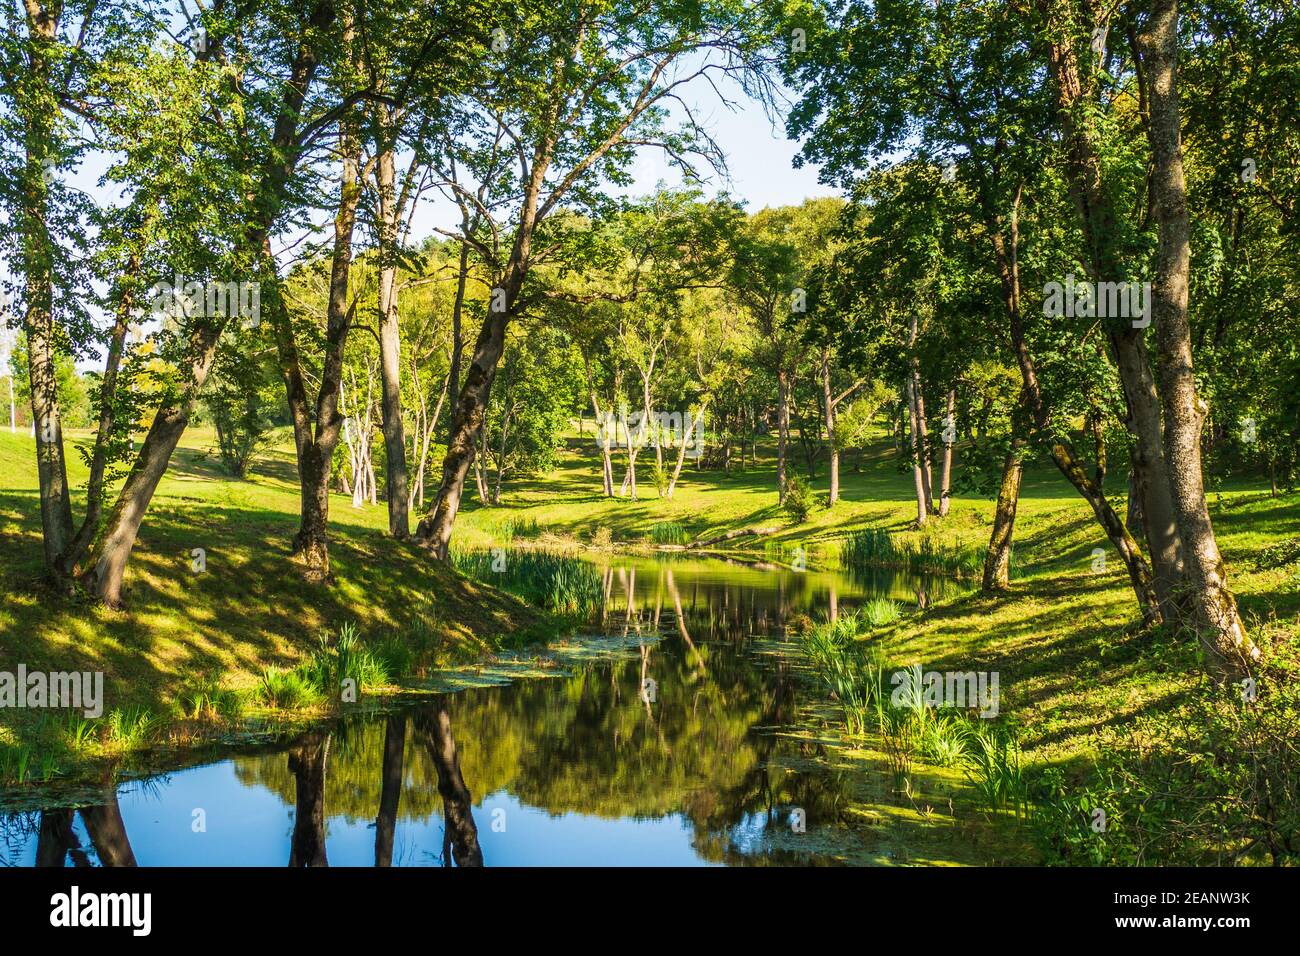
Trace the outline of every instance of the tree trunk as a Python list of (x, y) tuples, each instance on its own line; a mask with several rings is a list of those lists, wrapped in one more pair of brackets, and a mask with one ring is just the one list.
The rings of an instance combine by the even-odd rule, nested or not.
[(917, 504), (917, 527), (923, 527), (927, 521), (928, 495), (922, 467), (918, 423), (915, 398), (915, 377), (909, 373), (906, 379), (906, 390), (908, 413), (910, 424), (910, 445), (913, 462), (914, 485)]
[[(51, 308), (51, 280), (47, 270), (40, 268), (35, 275), (29, 276), (26, 285), (28, 306), (25, 321), (28, 343), (28, 366), (33, 425), (36, 437), (37, 466), (46, 571), (56, 580), (61, 576), (62, 560), (73, 540), (74, 532), (57, 390), (55, 332)], [(43, 223), (41, 229), (46, 242), (50, 241)]]
[(705, 411), (708, 405), (708, 399), (705, 398), (699, 408), (698, 415), (692, 416), (688, 410), (687, 415), (687, 423), (682, 435), (676, 463), (667, 488), (665, 497), (672, 500), (684, 463), (687, 446), (693, 435), (703, 422)]
[(944, 447), (942, 460), (940, 486), (940, 497), (938, 507), (938, 517), (947, 517), (950, 507), (950, 497), (953, 450), (954, 441), (949, 441), (947, 435), (950, 428), (955, 428), (955, 389), (950, 389), (947, 397), (946, 414), (941, 435)]
[(926, 506), (930, 511), (934, 511), (933, 487), (927, 421), (923, 392), (918, 363), (913, 369), (915, 419), (914, 423), (919, 465), (922, 479)]
[[(1023, 317), (1020, 307), (1020, 281), (1018, 261), (1019, 236), (1018, 215), (1021, 190), (1017, 188), (1009, 220), (1005, 221), (992, 209), (985, 208), (986, 222), (998, 270), (1004, 306), (1009, 320), (1010, 339), (1022, 380), (1022, 399), (1037, 432), (1047, 433), (1051, 415), (1043, 399), (1033, 358), (1026, 344)], [(1089, 503), (1108, 537), (1124, 561), (1145, 623), (1150, 624), (1159, 622), (1159, 608), (1147, 561), (1103, 494), (1082, 468), (1067, 441), (1058, 436), (1051, 444), (1052, 459), (1060, 471)]]
[[(125, 569), (147, 507), (192, 412), (193, 406), (210, 370), (227, 317), (218, 323), (199, 322), (191, 333), (189, 354), (194, 355), (178, 397), (159, 409), (101, 535), (87, 560), (89, 568), (80, 575), (83, 586), (106, 604), (119, 606)], [(263, 219), (250, 227), (244, 247), (251, 257), (266, 252), (267, 234), (278, 203), (282, 199), (296, 167), (300, 149), (297, 144), (299, 117), (318, 64), (316, 49), (304, 39), (297, 46), (276, 119), (271, 153), (266, 161), (261, 188), (268, 201), (261, 206)], [(332, 3), (320, 1), (312, 9), (305, 24), (321, 30), (333, 17)]]
[(416, 535), (421, 546), (434, 553), (439, 560), (447, 560), (451, 535), (463, 492), (464, 482), (475, 453), (474, 437), (483, 424), (497, 365), (504, 351), (505, 335), (529, 268), (530, 252), (540, 193), (548, 167), (547, 154), (543, 148), (535, 159), (520, 211), (514, 244), (501, 285), (492, 291), (487, 315), (477, 340), (465, 382), (455, 406), (449, 445), (444, 459), (442, 481), (433, 511), (420, 522)]
[[(1144, 328), (1133, 328), (1132, 316), (1104, 318), (1127, 407), (1126, 426), (1134, 437), (1135, 447), (1131, 460), (1143, 523), (1141, 527), (1151, 556), (1154, 586), (1162, 618), (1172, 619), (1175, 614), (1183, 568), (1181, 541), (1176, 527), (1168, 484), (1164, 479), (1164, 453), (1161, 440), (1161, 411), (1146, 345)], [(1084, 92), (1074, 46), (1066, 39), (1049, 46), (1049, 62), (1056, 83), (1059, 112), (1068, 148), (1066, 153), (1069, 189), (1084, 233), (1088, 271), (1093, 282), (1126, 280), (1126, 276), (1117, 241), (1119, 230), (1117, 214), (1106, 186), (1090, 110), (1083, 109)], [(1039, 0), (1046, 14), (1063, 35), (1069, 31), (1060, 5), (1053, 0)]]
[[(52, 157), (55, 118), (41, 104), (56, 84), (48, 55), (55, 45), (62, 5), (47, 10), (29, 2), (27, 20), (30, 42), (22, 87), (16, 88), (16, 103), (24, 131), (25, 168), (21, 177), (21, 242), (29, 251), (22, 264), (26, 303), (23, 326), (28, 337), (28, 372), (36, 447), (39, 494), (46, 571), (56, 582), (62, 578), (62, 558), (72, 541), (74, 532), (57, 390), (56, 337), (53, 309), (52, 239), (49, 222), (49, 187), (46, 181), (46, 161)], [(20, 94), (29, 80), (35, 104)]]
[[(924, 500), (925, 508), (930, 511), (934, 509), (929, 448), (928, 444), (926, 416), (919, 360), (914, 353), (909, 360), (909, 401), (912, 419), (912, 437), (913, 453), (916, 457)], [(914, 350), (919, 336), (919, 317), (914, 310), (911, 319), (909, 342), (909, 349)], [(924, 524), (924, 516), (918, 522)]]
[(139, 269), (139, 256), (132, 256), (127, 264), (126, 273), (122, 280), (126, 284), (120, 296), (110, 337), (104, 371), (100, 385), (100, 417), (89, 470), (86, 512), (81, 525), (62, 558), (62, 574), (69, 576), (74, 574), (76, 565), (81, 561), (99, 528), (103, 509), (104, 483), (109, 443), (115, 419), (115, 406), (116, 384), (127, 333), (135, 303), (131, 285)]
[[(1138, 484), (1137, 471), (1136, 467), (1131, 467), (1128, 479), (1127, 502), (1127, 511), (1125, 521), (1125, 526), (1134, 537), (1146, 534), (1145, 527), (1145, 520), (1142, 508), (1142, 495)], [(1131, 453), (1131, 458), (1136, 455), (1136, 446)]]
[[(458, 265), (457, 284), (452, 313), (452, 347), (449, 370), (448, 395), (459, 396), (461, 387), (460, 379), (463, 349), (462, 333), (464, 300), (469, 267), (470, 244), (462, 238)], [(472, 221), (467, 210), (462, 208), (462, 227), (465, 234), (469, 234), (472, 228)], [(450, 446), (452, 422), (449, 426), (447, 442)]]
[(376, 172), (379, 216), (380, 262), (378, 293), (380, 356), (382, 395), (382, 430), (385, 444), (386, 494), (389, 518), (389, 534), (402, 541), (409, 536), (408, 499), (408, 474), (403, 426), (400, 380), (400, 332), (396, 285), (397, 265), (395, 257), (399, 215), (395, 186), (395, 153), (389, 148), (378, 157)]
[(788, 452), (790, 411), (789, 402), (792, 383), (786, 370), (782, 368), (778, 372), (778, 454), (777, 469), (778, 503), (784, 505), (787, 488), (787, 456)]
[(335, 222), (328, 296), (326, 330), (321, 379), (316, 398), (314, 422), (309, 408), (301, 361), (291, 319), (278, 290), (271, 300), (277, 349), (293, 426), (300, 487), (300, 525), (291, 550), (308, 581), (319, 582), (331, 579), (328, 542), (329, 486), (333, 454), (339, 440), (342, 423), (340, 412), (344, 355), (353, 315), (348, 294), (356, 213), (360, 195), (360, 142), (355, 132), (355, 115), (348, 115), (340, 122), (339, 149), (342, 156), (342, 176)]
[(498, 449), (496, 474), (492, 490), (492, 504), (498, 507), (501, 503), (501, 495), (503, 478), (506, 468), (506, 461), (508, 441), (510, 413), (507, 409), (502, 415), (501, 434), (500, 442)]
[(829, 449), (829, 480), (828, 507), (833, 507), (839, 497), (839, 470), (840, 458), (836, 435), (836, 400), (831, 390), (830, 357), (829, 348), (823, 348), (821, 359), (821, 373), (825, 424)]
[(87, 569), (81, 574), (81, 582), (91, 594), (110, 607), (120, 606), (122, 585), (127, 563), (149, 503), (166, 469), (171, 456), (187, 425), (199, 392), (210, 370), (222, 325), (199, 330), (192, 338), (197, 359), (189, 366), (189, 381), (178, 400), (159, 409), (128, 476), (109, 515), (104, 531), (87, 560)]
[(1261, 652), (1248, 636), (1227, 583), (1226, 570), (1215, 539), (1204, 491), (1200, 444), (1201, 427), (1207, 407), (1196, 393), (1188, 316), (1188, 286), (1190, 259), (1190, 229), (1181, 146), (1179, 93), (1177, 88), (1178, 0), (1153, 0), (1145, 43), (1150, 91), (1149, 130), (1153, 160), (1153, 216), (1158, 226), (1157, 266), (1153, 292), (1152, 318), (1156, 329), (1166, 471), (1185, 564), (1185, 579), (1193, 612), (1193, 623), (1205, 656), (1206, 669), (1216, 681), (1235, 681), (1247, 676)]
[(1014, 440), (1005, 459), (996, 507), (993, 528), (984, 566), (982, 586), (985, 593), (1005, 592), (1009, 587), (1009, 569), (1015, 521), (1023, 470), (1020, 452), (1021, 443)]

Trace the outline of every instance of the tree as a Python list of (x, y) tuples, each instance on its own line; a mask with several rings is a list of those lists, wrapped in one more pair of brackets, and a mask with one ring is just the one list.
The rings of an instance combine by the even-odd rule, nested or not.
[(1260, 651), (1247, 635), (1228, 584), (1225, 566), (1216, 542), (1205, 497), (1199, 437), (1206, 405), (1197, 396), (1188, 315), (1188, 287), (1190, 256), (1190, 229), (1181, 145), (1181, 122), (1177, 75), (1178, 45), (1178, 8), (1176, 0), (1153, 0), (1145, 34), (1142, 40), (1150, 87), (1149, 130), (1153, 161), (1152, 185), (1153, 211), (1159, 234), (1152, 320), (1156, 327), (1166, 467), (1178, 532), (1182, 540), (1195, 627), (1210, 673), (1223, 682), (1247, 676)]
[[(279, 309), (274, 270), (267, 254), (268, 239), (292, 195), (298, 162), (325, 123), (308, 97), (324, 51), (324, 34), (334, 22), (334, 6), (323, 0), (296, 16), (297, 32), (284, 38), (282, 25), (239, 20), (208, 23), (198, 60), (216, 75), (215, 83), (231, 100), (183, 114), (185, 135), (196, 137), (193, 163), (175, 164), (175, 129), (169, 129), (166, 144), (150, 135), (143, 137), (140, 174), (156, 175), (159, 185), (179, 177), (185, 188), (167, 199), (181, 207), (176, 222), (193, 223), (194, 211), (235, 221), (217, 232), (225, 244), (214, 263), (202, 229), (178, 231), (183, 254), (195, 256), (172, 265), (199, 266), (204, 274), (248, 276), (271, 293), (271, 309)], [(176, 371), (100, 535), (86, 559), (79, 579), (92, 594), (109, 605), (119, 605), (126, 566), (149, 502), (184, 431), (211, 367), (222, 332), (237, 313), (230, 309), (199, 309), (190, 290), (205, 291), (204, 283), (187, 283), (184, 293), (168, 294), (174, 329), (165, 326), (164, 354)], [(282, 75), (248, 76), (244, 85), (233, 83), (225, 44), (236, 37), (255, 46), (264, 42), (268, 63), (283, 56)], [(220, 160), (213, 165), (201, 144), (215, 150)], [(229, 188), (219, 169), (244, 185)], [(148, 126), (141, 133), (161, 134), (161, 130)]]
[(1036, 65), (1022, 36), (1023, 22), (992, 6), (916, 1), (880, 7), (850, 2), (842, 9), (800, 4), (787, 8), (789, 23), (807, 23), (807, 50), (793, 53), (783, 62), (787, 76), (805, 90), (788, 121), (792, 135), (809, 134), (802, 155), (823, 164), (822, 176), (848, 182), (886, 157), (939, 158), (952, 164), (955, 179), (965, 186), (991, 253), (988, 264), (1000, 282), (1008, 349), (1021, 373), (1024, 405), (1032, 439), (1046, 449), (1062, 474), (1084, 498), (1124, 562), (1144, 619), (1156, 622), (1160, 615), (1148, 561), (1095, 480), (1102, 472), (1089, 474), (1056, 404), (1075, 398), (1068, 388), (1056, 389), (1056, 371), (1072, 376), (1079, 370), (1067, 360), (1042, 367), (1034, 349), (1061, 342), (1051, 328), (1029, 326), (1021, 260), (1027, 191), (1046, 202), (1053, 196), (1054, 180), (1043, 176), (1051, 107), (1037, 81)]
[[(545, 258), (546, 246), (533, 247), (548, 218), (566, 202), (591, 211), (604, 204), (601, 183), (618, 179), (638, 148), (658, 148), (685, 169), (693, 158), (718, 159), (715, 147), (688, 110), (683, 130), (665, 130), (666, 108), (690, 83), (724, 73), (744, 81), (761, 80), (757, 18), (747, 5), (731, 0), (700, 0), (666, 7), (624, 3), (524, 4), (511, 31), (499, 30), (482, 79), (464, 92), (472, 110), (466, 118), (464, 164), (489, 187), (483, 198), (462, 182), (451, 186), (480, 213), (480, 235), (461, 235), (478, 250), (493, 278), (491, 300), (453, 413), (453, 426), (437, 500), (416, 531), (420, 544), (445, 560), (457, 510), (510, 322), (528, 307), (527, 279), (538, 258)], [(499, 165), (503, 154), (517, 158), (517, 172), (507, 175)]]

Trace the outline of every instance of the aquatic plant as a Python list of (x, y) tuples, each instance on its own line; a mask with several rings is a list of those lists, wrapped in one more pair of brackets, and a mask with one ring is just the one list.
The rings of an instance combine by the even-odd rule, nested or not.
[(986, 805), (992, 812), (1010, 808), (1019, 816), (1028, 809), (1028, 785), (1022, 769), (1022, 752), (1014, 731), (1005, 726), (976, 727), (970, 737), (970, 746), (965, 758), (965, 772)]
[(221, 687), (217, 680), (210, 678), (200, 678), (182, 687), (177, 699), (183, 715), (190, 719), (196, 720), (222, 717), (230, 719), (237, 718), (242, 714), (244, 707), (244, 698), (239, 692)]
[(969, 742), (972, 730), (968, 721), (957, 715), (936, 715), (927, 722), (921, 735), (919, 748), (922, 755), (932, 764), (945, 767), (956, 766), (964, 760), (968, 752)]
[(125, 747), (137, 746), (146, 741), (150, 735), (155, 725), (155, 716), (145, 708), (134, 706), (112, 710), (106, 717), (105, 724), (108, 739)]
[(312, 658), (302, 669), (308, 682), (327, 698), (337, 696), (345, 681), (352, 681), (356, 690), (368, 687), (381, 686), (388, 683), (388, 673), (384, 661), (361, 641), (358, 630), (353, 622), (345, 622), (339, 629), (337, 638), (332, 645), (327, 636), (322, 636)]
[[(941, 542), (931, 535), (923, 535), (918, 539), (892, 535), (882, 529), (866, 528), (851, 532), (846, 538), (840, 551), (842, 564), (852, 567), (872, 567), (905, 570), (919, 573), (940, 574), (962, 577), (974, 577), (983, 572), (984, 550)], [(1013, 551), (1010, 572), (1014, 575), (1018, 570)]]
[(598, 608), (603, 598), (603, 581), (601, 573), (594, 565), (575, 556), (535, 550), (505, 552), (488, 551), (451, 552), (452, 566), (464, 575), (494, 585), (548, 610), (585, 616)]

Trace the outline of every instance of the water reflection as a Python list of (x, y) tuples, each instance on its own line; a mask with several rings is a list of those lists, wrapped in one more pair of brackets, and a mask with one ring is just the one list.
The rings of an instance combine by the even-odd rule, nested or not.
[[(603, 634), (628, 638), (623, 652), (556, 677), (444, 695), (398, 713), (354, 715), (278, 748), (177, 772), (144, 786), (134, 782), (90, 805), (2, 817), (10, 863), (45, 866), (112, 866), (151, 865), (325, 865), (680, 864), (832, 863), (843, 857), (834, 843), (844, 833), (843, 807), (850, 803), (847, 775), (826, 769), (819, 742), (776, 732), (797, 722), (803, 692), (782, 628), (794, 613), (833, 614), (875, 593), (910, 598), (916, 581), (867, 582), (837, 575), (802, 575), (713, 562), (612, 562), (604, 567)], [(205, 807), (206, 830), (190, 827), (195, 807)], [(807, 833), (796, 832), (796, 810), (807, 822)]]

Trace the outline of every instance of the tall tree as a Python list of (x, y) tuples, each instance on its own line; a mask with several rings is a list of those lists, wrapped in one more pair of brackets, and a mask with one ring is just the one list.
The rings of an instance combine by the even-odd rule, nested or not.
[(1261, 654), (1247, 634), (1228, 584), (1225, 566), (1217, 545), (1205, 498), (1200, 441), (1206, 405), (1197, 394), (1188, 315), (1188, 289), (1190, 258), (1190, 229), (1181, 141), (1181, 121), (1178, 82), (1178, 0), (1153, 0), (1142, 40), (1150, 87), (1149, 131), (1152, 153), (1153, 216), (1160, 230), (1152, 318), (1156, 330), (1164, 431), (1165, 463), (1179, 533), (1182, 540), (1195, 627), (1210, 673), (1220, 680), (1236, 680), (1249, 675), (1251, 665)]
[(602, 183), (618, 178), (638, 148), (660, 148), (673, 162), (688, 168), (692, 157), (718, 161), (717, 149), (687, 110), (684, 129), (667, 130), (667, 108), (690, 84), (726, 74), (752, 84), (761, 66), (754, 10), (737, 0), (700, 0), (667, 6), (577, 0), (569, 4), (526, 3), (509, 26), (498, 28), (484, 72), (485, 81), (465, 91), (472, 108), (469, 137), (479, 145), (467, 159), (481, 179), (497, 175), (502, 135), (518, 163), (513, 176), (502, 175), (483, 201), (464, 183), (454, 187), (462, 196), (473, 196), (487, 235), (464, 237), (477, 247), (495, 280), (487, 311), (454, 411), (451, 437), (435, 507), (419, 524), (417, 540), (444, 560), (509, 323), (527, 307), (526, 281), (539, 251), (533, 244), (549, 216), (566, 203), (592, 210), (603, 203)]

